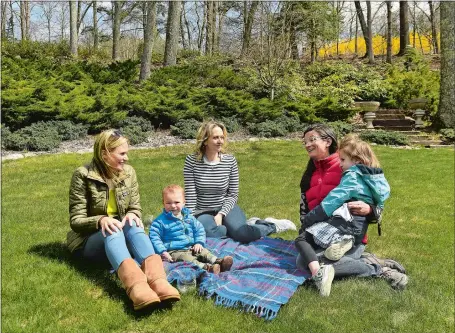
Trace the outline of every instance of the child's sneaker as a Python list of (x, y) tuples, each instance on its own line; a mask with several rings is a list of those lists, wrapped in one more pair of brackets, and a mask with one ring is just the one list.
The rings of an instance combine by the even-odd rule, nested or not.
[(405, 289), (407, 284), (408, 284), (408, 279), (407, 275), (400, 272), (398, 270), (387, 267), (383, 267), (380, 276), (381, 277), (385, 279), (390, 283), (392, 288), (398, 290), (403, 290)]
[(341, 259), (344, 255), (347, 252), (351, 249), (353, 245), (353, 241), (350, 239), (346, 240), (342, 240), (342, 241), (331, 244), (324, 252), (324, 256), (328, 259), (333, 261), (337, 261)]
[(334, 278), (334, 273), (335, 273), (334, 269), (332, 265), (323, 265), (325, 266), (321, 266), (317, 273), (312, 278), (312, 279), (315, 283), (315, 284), (318, 289), (321, 296), (327, 297), (330, 295), (331, 287), (332, 282)]
[(221, 270), (221, 272), (229, 271), (231, 268), (233, 264), (233, 257), (231, 256), (226, 256), (222, 258), (217, 258), (215, 262), (215, 266), (217, 264), (220, 266)]
[(209, 272), (215, 274), (219, 274), (221, 270), (220, 265), (216, 263), (212, 265), (210, 264), (205, 264), (204, 269)]

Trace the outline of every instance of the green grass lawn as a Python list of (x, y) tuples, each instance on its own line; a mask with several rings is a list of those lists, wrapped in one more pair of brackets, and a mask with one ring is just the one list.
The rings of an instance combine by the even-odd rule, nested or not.
[[(3, 162), (2, 168), (2, 332), (250, 332), (452, 332), (454, 327), (454, 150), (401, 150), (377, 146), (376, 151), (392, 189), (391, 197), (386, 203), (383, 221), (383, 235), (378, 237), (375, 225), (370, 228), (369, 250), (382, 257), (390, 257), (400, 261), (408, 270), (410, 281), (405, 292), (395, 292), (383, 279), (349, 279), (334, 282), (330, 298), (321, 298), (315, 289), (305, 286), (300, 287), (288, 303), (282, 307), (276, 319), (268, 322), (237, 310), (220, 307), (196, 294), (187, 294), (171, 309), (163, 309), (144, 315), (135, 313), (116, 277), (100, 267), (89, 267), (71, 259), (64, 245), (68, 224), (68, 188), (73, 169), (91, 160), (89, 154), (50, 155)], [(308, 159), (299, 141), (264, 141), (252, 143), (233, 143), (230, 147), (238, 159), (241, 179), (239, 203), (248, 216), (287, 218), (298, 224), (299, 181)], [(191, 150), (191, 146), (179, 146), (162, 149), (130, 151), (130, 161), (138, 173), (144, 215), (157, 215), (161, 209), (161, 188), (170, 183), (183, 183), (182, 171), (185, 157)], [(292, 240), (297, 236), (297, 232), (287, 232), (277, 236)]]

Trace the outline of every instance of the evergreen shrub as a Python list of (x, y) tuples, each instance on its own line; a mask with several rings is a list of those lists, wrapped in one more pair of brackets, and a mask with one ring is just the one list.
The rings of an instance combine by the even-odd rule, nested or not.
[(172, 135), (177, 136), (184, 139), (195, 139), (196, 137), (197, 131), (201, 125), (203, 123), (195, 119), (182, 119), (177, 122), (173, 125), (170, 126)]
[(454, 129), (450, 128), (440, 129), (440, 135), (442, 136), (442, 140), (447, 143), (454, 143), (455, 141), (455, 133)]

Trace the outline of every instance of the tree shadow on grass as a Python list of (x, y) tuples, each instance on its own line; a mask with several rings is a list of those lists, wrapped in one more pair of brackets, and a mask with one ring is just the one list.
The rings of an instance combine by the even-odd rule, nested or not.
[(127, 314), (138, 319), (156, 312), (172, 308), (172, 304), (164, 301), (157, 306), (151, 306), (139, 311), (135, 311), (131, 301), (126, 294), (125, 290), (123, 289), (114, 274), (110, 272), (110, 265), (102, 265), (88, 262), (85, 260), (72, 255), (69, 251), (66, 245), (60, 242), (52, 242), (50, 243), (40, 244), (32, 246), (28, 251), (29, 254), (41, 256), (73, 268), (90, 281), (94, 282), (97, 286), (102, 287), (111, 299), (122, 301), (124, 305), (124, 309)]

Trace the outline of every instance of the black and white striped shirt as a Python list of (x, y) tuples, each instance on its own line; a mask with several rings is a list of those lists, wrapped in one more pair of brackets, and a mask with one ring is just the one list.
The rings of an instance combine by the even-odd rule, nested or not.
[(221, 161), (213, 164), (203, 159), (202, 161), (197, 160), (196, 155), (187, 155), (184, 166), (184, 179), (185, 187), (186, 207), (190, 209), (196, 214), (209, 210), (214, 210), (226, 216), (237, 202), (239, 190), (239, 175), (237, 162), (234, 156), (227, 154), (221, 154)]

